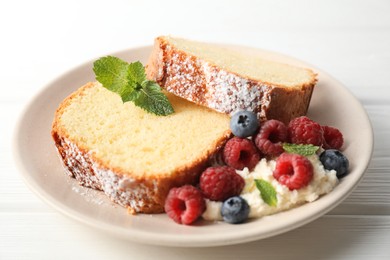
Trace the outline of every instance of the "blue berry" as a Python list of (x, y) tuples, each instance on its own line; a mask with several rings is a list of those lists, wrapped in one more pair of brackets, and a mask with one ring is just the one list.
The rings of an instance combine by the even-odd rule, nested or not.
[(326, 150), (320, 154), (320, 160), (324, 166), (325, 169), (330, 170), (334, 170), (337, 172), (336, 175), (339, 178), (341, 178), (348, 174), (349, 162), (346, 156), (341, 153), (340, 151), (333, 149), (328, 149), (330, 150)]
[(256, 114), (250, 111), (239, 111), (232, 116), (230, 122), (230, 127), (232, 132), (235, 136), (243, 138), (251, 136), (255, 134), (258, 129), (260, 125), (258, 120)]
[(221, 210), (221, 214), (225, 222), (231, 223), (232, 224), (236, 224), (241, 223), (247, 219), (249, 214), (250, 209), (248, 204), (245, 199), (239, 196), (235, 196), (228, 199), (223, 202)]

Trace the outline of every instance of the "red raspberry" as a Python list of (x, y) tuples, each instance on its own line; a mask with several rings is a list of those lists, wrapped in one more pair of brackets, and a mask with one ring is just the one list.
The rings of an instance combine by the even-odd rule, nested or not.
[(276, 162), (276, 167), (273, 173), (274, 178), (278, 180), (278, 182), (286, 186), (291, 190), (299, 189), (307, 186), (313, 177), (313, 167), (310, 161), (305, 157), (301, 155), (296, 154), (282, 153)]
[(322, 126), (323, 131), (323, 135), (324, 139), (323, 140), (323, 145), (324, 149), (333, 149), (340, 150), (344, 142), (342, 133), (336, 128), (328, 126)]
[(199, 184), (202, 191), (205, 197), (211, 200), (216, 201), (223, 201), (229, 198), (234, 196), (239, 195), (244, 187), (245, 183), (244, 179), (236, 173), (234, 168), (227, 166), (208, 167), (201, 175)]
[(260, 156), (255, 146), (252, 141), (248, 139), (244, 139), (237, 137), (233, 137), (226, 143), (223, 152), (223, 157), (224, 161), (227, 165), (239, 170), (241, 170), (245, 167), (248, 167), (249, 170), (252, 170), (260, 160)]
[(322, 146), (323, 138), (323, 132), (322, 128), (319, 124), (305, 116), (301, 116), (290, 121), (288, 128), (288, 132), (289, 138), (291, 143), (300, 144), (312, 144), (318, 146)]
[(180, 224), (184, 224), (188, 225), (192, 223), (200, 217), (204, 211), (206, 207), (205, 201), (202, 194), (200, 190), (190, 185), (186, 185), (176, 188), (171, 188), (166, 199), (164, 207), (166, 214), (176, 222)]
[(261, 127), (259, 132), (255, 138), (255, 143), (257, 147), (263, 154), (271, 156), (276, 156), (280, 155), (283, 151), (282, 143), (287, 141), (288, 133), (287, 128), (283, 122), (276, 120), (269, 120), (264, 122)]

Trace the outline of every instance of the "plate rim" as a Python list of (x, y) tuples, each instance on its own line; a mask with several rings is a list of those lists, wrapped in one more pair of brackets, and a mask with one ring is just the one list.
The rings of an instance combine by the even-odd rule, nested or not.
[[(16, 123), (12, 142), (13, 156), (19, 174), (30, 190), (46, 203), (68, 217), (89, 226), (135, 242), (154, 245), (178, 247), (204, 247), (228, 245), (243, 243), (266, 238), (281, 234), (305, 225), (322, 216), (337, 206), (351, 194), (363, 177), (366, 171), (373, 154), (374, 140), (374, 135), (372, 125), (369, 117), (366, 111), (360, 102), (346, 86), (324, 71), (308, 63), (291, 56), (274, 51), (245, 46), (223, 44), (229, 46), (237, 48), (243, 48), (267, 52), (302, 63), (342, 86), (344, 91), (346, 91), (358, 105), (363, 113), (369, 127), (370, 133), (368, 142), (371, 144), (369, 148), (370, 151), (364, 163), (364, 169), (347, 192), (345, 192), (339, 202), (313, 214), (309, 217), (300, 222), (293, 225), (285, 225), (262, 234), (254, 232), (249, 232), (246, 236), (242, 235), (230, 236), (223, 240), (219, 239), (212, 235), (205, 241), (201, 234), (197, 234), (197, 238), (193, 236), (191, 240), (175, 239), (175, 235), (149, 236), (148, 232), (143, 232), (134, 229), (130, 230), (124, 234), (122, 228), (117, 227), (100, 221), (79, 212), (58, 201), (47, 192), (30, 177), (28, 169), (23, 163), (23, 157), (19, 149), (21, 145), (20, 137), (23, 132), (21, 127), (30, 107), (32, 107), (56, 82), (69, 76), (90, 64), (93, 60), (87, 61), (61, 74), (49, 82), (37, 92), (33, 96), (25, 106), (21, 112)], [(146, 45), (117, 51), (108, 55), (116, 56), (131, 52), (138, 52), (145, 49), (150, 49), (152, 45)], [(321, 200), (317, 200), (316, 203), (321, 203)], [(303, 207), (308, 204), (299, 207)]]

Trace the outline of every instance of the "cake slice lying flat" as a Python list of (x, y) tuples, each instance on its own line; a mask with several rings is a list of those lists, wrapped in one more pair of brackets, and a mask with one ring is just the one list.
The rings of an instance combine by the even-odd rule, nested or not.
[(316, 74), (311, 70), (265, 60), (261, 57), (255, 55), (242, 53), (211, 44), (197, 42), (176, 38), (162, 36), (157, 38), (147, 66), (147, 73), (149, 77), (157, 82), (168, 91), (196, 103), (230, 115), (239, 110), (250, 110), (256, 112), (261, 120), (276, 119), (286, 122), (295, 117), (306, 114), (310, 101), (313, 89), (316, 83)]
[(163, 207), (166, 195), (171, 187), (196, 182), (200, 173), (207, 165), (209, 157), (215, 153), (225, 142), (230, 137), (229, 116), (198, 105), (168, 93), (167, 96), (176, 112), (168, 116), (155, 116), (137, 107), (131, 102), (123, 103), (118, 95), (104, 88), (98, 83), (88, 83), (72, 94), (61, 103), (55, 115), (52, 130), (53, 139), (69, 175), (76, 178), (82, 185), (102, 190), (115, 202), (129, 208), (134, 212), (156, 213), (163, 212)]

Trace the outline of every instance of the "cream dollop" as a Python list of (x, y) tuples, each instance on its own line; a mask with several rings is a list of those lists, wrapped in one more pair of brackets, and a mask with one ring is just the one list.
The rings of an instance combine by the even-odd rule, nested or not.
[[(331, 192), (338, 183), (338, 179), (334, 170), (329, 171), (324, 168), (317, 155), (313, 155), (307, 157), (312, 163), (314, 172), (312, 181), (307, 186), (297, 190), (291, 190), (277, 181), (273, 176), (273, 172), (276, 166), (276, 160), (270, 160), (268, 161), (264, 158), (257, 164), (253, 171), (249, 171), (247, 167), (240, 171), (235, 171), (245, 179), (245, 187), (240, 195), (249, 203), (250, 209), (249, 218), (259, 218), (263, 216), (274, 214), (278, 212), (284, 211), (305, 203), (317, 200), (320, 196)], [(254, 182), (255, 179), (262, 179), (269, 182), (274, 188), (277, 194), (277, 206), (271, 206), (264, 202)], [(206, 200), (206, 209), (202, 216), (205, 220), (221, 220), (222, 218), (220, 211), (222, 206), (222, 202)]]

